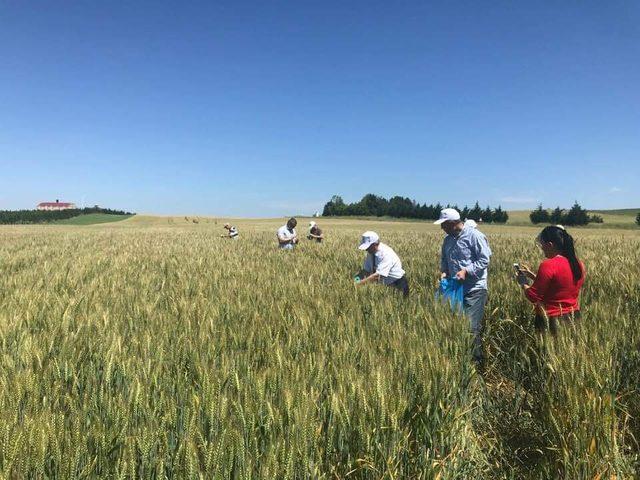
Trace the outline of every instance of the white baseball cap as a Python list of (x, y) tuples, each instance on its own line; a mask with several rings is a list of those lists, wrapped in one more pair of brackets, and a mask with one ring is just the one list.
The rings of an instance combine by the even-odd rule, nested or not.
[(447, 221), (459, 221), (461, 217), (459, 213), (456, 209), (452, 208), (444, 208), (440, 213), (440, 218), (433, 223), (438, 225), (443, 223)]
[(309, 224), (310, 227), (313, 227), (317, 225), (316, 222), (312, 221), (310, 221)]
[(367, 231), (362, 234), (361, 243), (358, 248), (361, 250), (366, 250), (373, 244), (379, 242), (379, 238), (378, 234), (372, 231)]

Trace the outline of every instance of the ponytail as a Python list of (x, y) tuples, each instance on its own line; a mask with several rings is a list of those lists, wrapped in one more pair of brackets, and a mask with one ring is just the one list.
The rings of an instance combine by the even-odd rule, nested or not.
[(571, 235), (564, 230), (562, 230), (564, 239), (563, 245), (564, 247), (562, 251), (561, 250), (562, 255), (566, 257), (569, 262), (573, 275), (574, 282), (576, 282), (582, 277), (583, 273), (582, 268), (578, 259), (576, 255), (574, 245), (574, 241)]
[(548, 226), (543, 229), (539, 236), (541, 240), (552, 243), (560, 253), (563, 256), (568, 260), (573, 276), (574, 282), (576, 282), (583, 277), (582, 267), (576, 255), (575, 250), (574, 241), (571, 235), (561, 226)]

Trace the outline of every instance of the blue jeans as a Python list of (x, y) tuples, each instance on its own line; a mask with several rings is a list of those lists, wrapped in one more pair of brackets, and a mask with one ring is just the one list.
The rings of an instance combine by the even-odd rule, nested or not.
[(469, 318), (470, 324), (470, 329), (473, 335), (473, 348), (472, 353), (474, 360), (479, 361), (483, 360), (483, 351), (482, 338), (484, 309), (488, 298), (488, 291), (485, 289), (479, 289), (467, 293), (464, 297), (464, 302), (463, 306), (465, 315)]

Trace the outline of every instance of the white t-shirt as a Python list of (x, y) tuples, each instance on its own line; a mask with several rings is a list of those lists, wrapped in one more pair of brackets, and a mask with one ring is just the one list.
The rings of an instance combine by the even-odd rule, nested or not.
[(239, 233), (236, 227), (235, 226), (231, 226), (231, 227), (229, 230), (229, 237), (233, 238), (237, 238), (239, 234)]
[[(288, 226), (284, 225), (278, 229), (277, 234), (277, 235), (279, 239), (290, 240), (296, 236), (297, 236), (297, 232), (296, 232), (295, 228), (290, 231), (287, 227)], [(287, 244), (288, 245), (292, 245), (290, 244), (285, 243), (280, 245), (281, 248), (285, 248)]]
[(401, 278), (405, 275), (405, 271), (402, 268), (401, 260), (392, 248), (381, 242), (375, 254), (375, 272), (374, 269), (374, 255), (367, 254), (364, 264), (364, 270), (370, 272), (378, 273), (382, 279), (383, 284), (388, 285)]

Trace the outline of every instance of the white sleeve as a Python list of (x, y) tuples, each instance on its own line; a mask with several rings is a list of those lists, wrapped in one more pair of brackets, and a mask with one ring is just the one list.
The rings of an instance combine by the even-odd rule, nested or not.
[(380, 276), (384, 277), (388, 276), (393, 265), (393, 261), (392, 260), (391, 255), (385, 255), (379, 261), (376, 271)]

